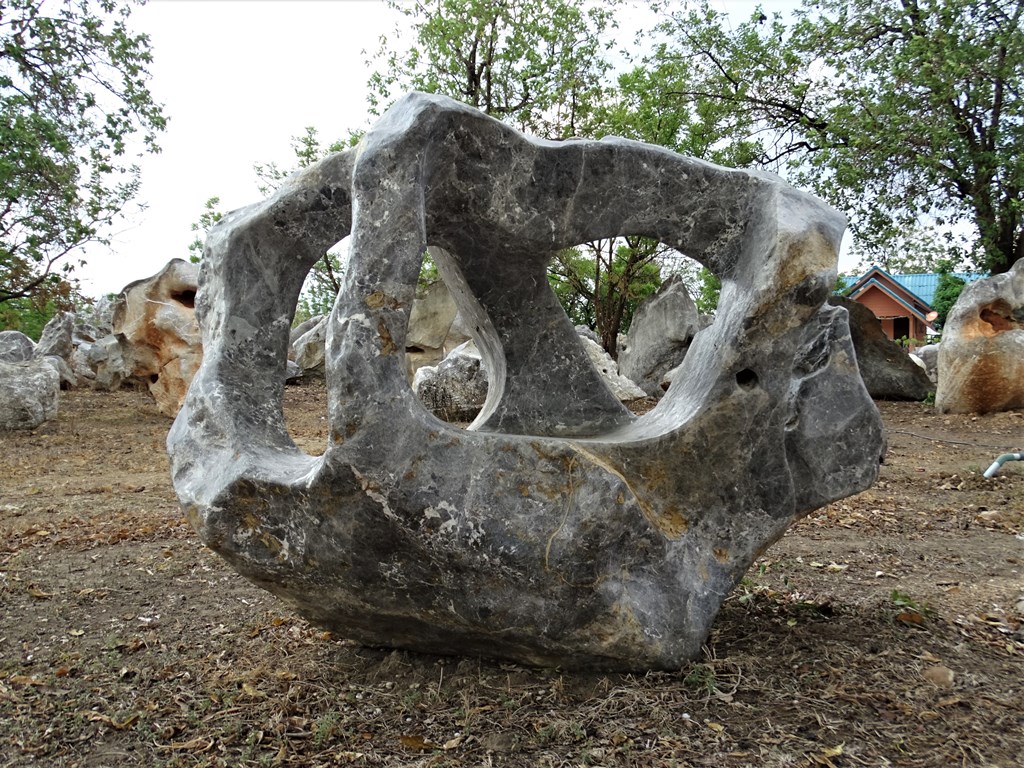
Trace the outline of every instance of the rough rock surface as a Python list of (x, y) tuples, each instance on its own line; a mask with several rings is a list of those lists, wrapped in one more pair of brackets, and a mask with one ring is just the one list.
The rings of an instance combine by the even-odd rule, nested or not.
[(655, 293), (643, 300), (635, 311), (624, 345), (620, 346), (618, 354), (618, 372), (636, 383), (647, 395), (658, 396), (662, 395), (662, 383), (667, 373), (681, 364), (693, 338), (701, 326), (697, 308), (681, 279), (675, 275), (664, 282)]
[(327, 317), (323, 316), (319, 320), (297, 337), (292, 345), (293, 359), (302, 376), (320, 378), (325, 375), (325, 351), (327, 327)]
[(938, 382), (938, 360), (940, 344), (930, 344), (916, 349), (916, 355), (924, 363), (925, 371), (934, 389)]
[(443, 357), (444, 343), (457, 314), (457, 308), (455, 302), (443, 281), (438, 280), (421, 289), (415, 299), (410, 312), (409, 329), (406, 341), (406, 354), (419, 350), (424, 352), (431, 351)]
[(57, 415), (60, 384), (60, 376), (55, 366), (46, 357), (22, 362), (0, 362), (0, 429), (33, 429)]
[(620, 374), (617, 363), (598, 342), (581, 335), (580, 341), (592, 364), (598, 371), (604, 383), (619, 401), (626, 402), (644, 397), (648, 394), (629, 378)]
[(943, 413), (983, 413), (1024, 408), (1024, 260), (1020, 260), (1006, 273), (971, 283), (965, 286), (945, 323), (938, 358), (939, 379), (936, 394), (936, 408)]
[(119, 389), (132, 375), (125, 360), (122, 346), (117, 337), (111, 334), (100, 338), (94, 342), (82, 342), (77, 345), (72, 358), (72, 364), (77, 375), (88, 382), (93, 389), (104, 391), (113, 391)]
[(55, 356), (69, 363), (74, 349), (72, 337), (75, 318), (74, 314), (69, 312), (58, 312), (45, 326), (33, 353), (36, 358)]
[[(412, 389), (425, 407), (444, 421), (473, 422), (484, 406), (488, 390), (487, 370), (479, 351), (471, 340), (453, 349), (437, 366), (419, 366), (412, 378)], [(646, 393), (633, 382), (618, 373), (616, 363), (592, 336), (594, 332), (582, 326), (575, 328), (590, 361), (617, 400), (625, 402), (645, 397)]]
[(35, 342), (22, 332), (14, 330), (2, 330), (0, 334), (0, 361), (7, 362), (23, 362), (32, 359)]
[(121, 346), (126, 367), (134, 378), (147, 384), (160, 411), (171, 416), (177, 413), (189, 385), (202, 359), (203, 349), (194, 311), (195, 298), (198, 287), (198, 266), (180, 259), (172, 259), (158, 274), (146, 279), (132, 282), (123, 289), (115, 301), (112, 326)]
[(435, 366), (421, 366), (413, 377), (412, 389), (424, 406), (442, 420), (452, 422), (473, 422), (486, 402), (488, 387), (486, 373), (481, 364), (481, 356), (472, 341), (460, 345)]
[(44, 327), (40, 339), (33, 352), (33, 358), (38, 359), (48, 359), (59, 373), (62, 388), (68, 388), (77, 386), (79, 382), (71, 363), (74, 351), (73, 338), (73, 332), (75, 316), (69, 312), (59, 312)]
[(843, 296), (830, 296), (829, 303), (834, 306), (844, 307), (850, 315), (849, 323), (859, 369), (868, 391), (874, 399), (923, 401), (934, 389), (925, 371), (912, 360), (905, 350), (886, 336), (878, 319), (867, 307)]
[[(835, 282), (842, 216), (772, 175), (726, 169), (627, 140), (545, 142), (528, 139), (499, 122), (443, 97), (413, 94), (396, 103), (352, 152), (334, 154), (290, 178), (271, 199), (226, 215), (208, 236), (198, 306), (206, 356), (168, 437), (175, 490), (201, 538), (244, 575), (283, 598), (310, 620), (360, 642), (448, 654), (477, 654), (566, 667), (675, 669), (700, 653), (716, 613), (757, 556), (802, 514), (868, 487), (876, 479), (883, 438), (880, 418), (857, 372), (844, 311), (822, 305)], [(557, 249), (621, 234), (649, 234), (705, 263), (724, 283), (718, 319), (690, 348), (686, 370), (653, 411), (635, 419), (604, 386), (546, 282), (546, 263)], [(473, 431), (441, 423), (419, 404), (406, 380), (403, 350), (422, 255), (427, 244), (440, 250), (439, 269), (474, 334), (490, 377), (487, 403)], [(297, 449), (284, 427), (281, 406), (289, 325), (305, 273), (326, 249), (352, 232), (346, 280), (329, 320), (327, 339), (329, 445), (321, 457)]]
[(294, 345), (297, 340), (325, 320), (326, 315), (320, 314), (311, 317), (294, 327), (290, 332), (290, 344)]

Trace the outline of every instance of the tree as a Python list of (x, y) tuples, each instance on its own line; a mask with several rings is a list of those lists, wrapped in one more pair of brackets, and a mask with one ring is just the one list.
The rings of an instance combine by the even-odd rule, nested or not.
[(966, 284), (965, 280), (949, 272), (941, 272), (931, 305), (938, 314), (934, 327), (941, 332), (949, 312), (955, 304)]
[(191, 225), (191, 230), (197, 235), (188, 246), (190, 256), (189, 260), (193, 263), (199, 263), (203, 252), (205, 240), (211, 228), (222, 219), (224, 214), (216, 208), (220, 203), (220, 198), (216, 196), (207, 199), (203, 211), (198, 220)]
[(952, 233), (959, 226), (970, 227), (981, 266), (996, 273), (1007, 269), (1024, 254), (1024, 0), (807, 0), (788, 29), (777, 14), (772, 20), (760, 12), (728, 32), (721, 16), (704, 3), (673, 10), (660, 31), (673, 37), (664, 54), (669, 61), (690, 59), (698, 72), (678, 94), (681, 105), (715, 97), (761, 129), (762, 162), (777, 162), (852, 217), (851, 226), (863, 252), (879, 254), (894, 248), (902, 234), (921, 225)]
[(420, 0), (412, 3), (389, 0), (390, 5), (411, 18), (414, 41), (403, 50), (390, 48), (384, 38), (375, 58), (385, 65), (371, 74), (369, 100), (372, 113), (379, 114), (400, 94), (412, 90), (448, 95), (523, 130), (552, 140), (582, 134), (591, 109), (604, 89), (603, 79), (610, 66), (602, 54), (610, 43), (601, 41), (613, 20), (610, 8), (581, 0)]
[(159, 151), (154, 139), (167, 122), (147, 87), (151, 57), (148, 36), (132, 34), (127, 25), (132, 5), (114, 0), (0, 0), (0, 186), (0, 302), (28, 301), (39, 310), (52, 302), (65, 305), (73, 299), (74, 285), (68, 278), (76, 264), (68, 256), (88, 242), (108, 242), (104, 231), (139, 189), (138, 167), (131, 162), (130, 144), (138, 143), (143, 151)]
[(613, 356), (617, 348), (617, 334), (628, 331), (634, 312), (642, 299), (656, 291), (662, 280), (657, 259), (667, 248), (653, 239), (633, 236), (610, 240), (595, 241), (556, 254), (549, 269), (549, 282), (574, 324), (583, 324), (597, 331), (603, 347)]
[[(370, 78), (370, 107), (376, 112), (391, 102), (394, 91), (414, 89), (447, 95), (476, 107), (518, 129), (544, 138), (558, 139), (607, 133), (616, 124), (603, 104), (608, 88), (605, 32), (614, 24), (611, 2), (604, 5), (575, 0), (440, 0), (435, 3), (391, 3), (412, 18), (414, 41), (405, 51), (388, 50), (386, 39), (376, 57), (387, 65)], [(586, 244), (554, 255), (548, 279), (572, 321), (595, 329), (608, 353), (615, 355), (618, 334), (626, 329), (637, 302), (661, 283), (657, 261), (668, 249), (652, 240), (634, 237)]]

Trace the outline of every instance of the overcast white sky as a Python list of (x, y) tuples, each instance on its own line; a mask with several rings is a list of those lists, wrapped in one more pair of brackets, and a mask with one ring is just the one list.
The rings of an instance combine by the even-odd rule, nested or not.
[[(367, 54), (376, 51), (381, 34), (391, 35), (404, 16), (378, 0), (151, 0), (132, 14), (131, 28), (150, 35), (153, 54), (150, 87), (171, 121), (159, 140), (163, 153), (142, 158), (142, 190), (136, 202), (146, 207), (118, 224), (111, 248), (92, 246), (84, 253), (88, 264), (77, 272), (85, 295), (97, 296), (121, 290), (128, 282), (154, 274), (173, 257), (188, 258), (187, 246), (194, 236), (189, 227), (198, 219), (209, 196), (220, 196), (222, 210), (230, 210), (260, 200), (252, 165), (276, 160), (284, 168), (293, 166), (291, 138), (302, 133), (305, 126), (316, 126), (325, 143), (346, 135), (348, 128), (361, 128), (366, 122)], [(749, 16), (756, 2), (749, 0), (715, 0), (736, 22)], [(797, 0), (762, 1), (766, 11), (789, 11)]]

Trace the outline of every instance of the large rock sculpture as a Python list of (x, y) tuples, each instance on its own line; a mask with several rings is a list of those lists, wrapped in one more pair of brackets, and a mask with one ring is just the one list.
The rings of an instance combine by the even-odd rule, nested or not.
[[(796, 517), (869, 486), (876, 477), (883, 438), (879, 416), (856, 370), (844, 310), (822, 306), (835, 281), (842, 216), (768, 174), (725, 169), (627, 140), (547, 142), (532, 140), (470, 108), (440, 97), (415, 94), (398, 101), (353, 151), (332, 155), (292, 177), (271, 199), (227, 215), (207, 237), (198, 305), (206, 356), (168, 437), (175, 490), (200, 537), (244, 575), (289, 602), (308, 619), (358, 641), (438, 653), (479, 654), (568, 667), (671, 669), (698, 655), (722, 602), (756, 558)], [(692, 341), (685, 370), (653, 411), (635, 419), (603, 386), (545, 280), (549, 254), (581, 242), (627, 234), (646, 234), (694, 256), (723, 279), (718, 321)], [(438, 420), (417, 402), (406, 380), (403, 348), (422, 255), (428, 245), (487, 363), (490, 393), (476, 430), (461, 430)], [(298, 451), (284, 427), (281, 405), (289, 326), (306, 269), (351, 230), (351, 260), (327, 329), (328, 447), (319, 458)]]
[(112, 325), (121, 347), (125, 365), (135, 379), (147, 385), (161, 412), (173, 416), (177, 413), (192, 378), (202, 359), (203, 349), (194, 311), (199, 266), (180, 259), (172, 259), (160, 272), (149, 278), (129, 283), (115, 299)]
[(936, 394), (936, 408), (941, 412), (966, 413), (983, 413), (1024, 408), (1024, 260), (1019, 260), (1008, 272), (966, 285), (947, 317), (938, 354), (938, 384)]
[(902, 347), (885, 335), (881, 322), (869, 308), (846, 297), (831, 296), (828, 303), (846, 308), (849, 315), (849, 322), (859, 370), (869, 392), (873, 398), (887, 400), (903, 400), (922, 401), (934, 390), (925, 370), (915, 362)]

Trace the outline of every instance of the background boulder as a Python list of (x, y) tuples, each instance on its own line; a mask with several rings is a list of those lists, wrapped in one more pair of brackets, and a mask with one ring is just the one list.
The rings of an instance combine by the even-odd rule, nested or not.
[(936, 396), (936, 407), (940, 412), (965, 413), (982, 413), (1024, 408), (1024, 260), (1020, 260), (1008, 272), (967, 284), (947, 317), (938, 356), (939, 381)]
[(872, 398), (886, 400), (924, 400), (932, 390), (932, 386), (924, 370), (912, 360), (904, 349), (886, 336), (880, 322), (868, 308), (848, 298), (832, 295), (827, 302), (832, 305), (844, 307), (849, 314), (850, 331), (861, 376)]
[(132, 377), (147, 385), (161, 412), (171, 416), (176, 414), (192, 379), (202, 360), (201, 338), (195, 318), (194, 306), (198, 283), (198, 265), (174, 258), (157, 275), (130, 283), (120, 293), (114, 303), (112, 326), (121, 348), (126, 367)]
[(637, 384), (648, 395), (659, 396), (663, 393), (662, 382), (667, 373), (682, 363), (693, 337), (701, 327), (697, 308), (679, 276), (672, 276), (662, 284), (656, 292), (642, 301), (635, 311), (625, 343), (618, 350), (618, 372)]
[(472, 422), (485, 403), (488, 387), (486, 372), (483, 367), (480, 354), (473, 342), (469, 341), (456, 348), (435, 366), (421, 366), (415, 373), (412, 385), (413, 390), (425, 407), (445, 422)]
[(60, 384), (60, 374), (47, 357), (20, 362), (0, 362), (0, 429), (33, 429), (57, 415)]
[(32, 358), (35, 345), (31, 338), (18, 330), (5, 330), (0, 332), (0, 361), (9, 362), (23, 362)]

